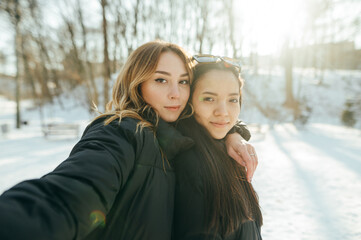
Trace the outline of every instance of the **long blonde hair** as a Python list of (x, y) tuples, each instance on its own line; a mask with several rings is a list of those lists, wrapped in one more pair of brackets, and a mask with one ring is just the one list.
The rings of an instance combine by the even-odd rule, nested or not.
[[(165, 52), (172, 52), (178, 55), (182, 60), (189, 75), (191, 82), (192, 78), (192, 65), (190, 57), (186, 51), (176, 44), (158, 40), (143, 44), (134, 51), (130, 55), (122, 69), (112, 90), (112, 100), (107, 103), (105, 113), (99, 115), (96, 119), (103, 117), (108, 117), (104, 124), (108, 124), (116, 119), (119, 119), (119, 123), (124, 117), (129, 117), (140, 120), (138, 124), (139, 128), (147, 127), (154, 128), (153, 124), (143, 118), (142, 114), (150, 110), (151, 108), (143, 99), (140, 89), (140, 85), (151, 77), (156, 70), (159, 60), (161, 54)], [(156, 125), (160, 116), (156, 113)]]

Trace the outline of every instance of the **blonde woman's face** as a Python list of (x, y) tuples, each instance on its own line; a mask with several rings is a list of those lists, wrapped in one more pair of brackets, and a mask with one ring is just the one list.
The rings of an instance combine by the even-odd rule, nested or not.
[(146, 103), (150, 105), (157, 111), (161, 118), (167, 122), (173, 122), (177, 120), (187, 103), (190, 92), (190, 87), (189, 76), (184, 63), (178, 55), (172, 52), (165, 52), (161, 54), (155, 73), (152, 76), (152, 77), (141, 84), (141, 93)]
[(239, 88), (240, 88), (238, 80), (231, 71), (211, 70), (200, 77), (195, 87), (192, 98), (192, 102), (194, 109), (194, 116), (197, 122), (206, 128), (213, 138), (218, 139), (223, 139), (236, 122), (240, 113), (240, 93)]

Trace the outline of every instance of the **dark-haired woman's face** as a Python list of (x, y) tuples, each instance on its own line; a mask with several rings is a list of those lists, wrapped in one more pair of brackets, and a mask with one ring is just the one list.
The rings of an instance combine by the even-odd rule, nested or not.
[(194, 109), (194, 116), (198, 123), (206, 128), (213, 138), (218, 139), (223, 139), (236, 122), (240, 113), (240, 88), (239, 81), (232, 72), (220, 70), (211, 70), (199, 77), (194, 90), (192, 98), (192, 102)]
[(184, 63), (178, 55), (172, 52), (163, 52), (161, 55), (155, 72), (150, 79), (141, 84), (141, 92), (145, 102), (153, 107), (158, 113), (161, 118), (167, 122), (173, 122), (177, 120), (187, 103), (190, 93), (189, 76)]

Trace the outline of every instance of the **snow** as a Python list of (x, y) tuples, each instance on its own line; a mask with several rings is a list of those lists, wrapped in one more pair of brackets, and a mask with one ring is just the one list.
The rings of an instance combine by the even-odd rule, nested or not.
[(257, 150), (260, 161), (253, 183), (259, 195), (265, 223), (263, 230), (264, 239), (361, 239), (361, 134), (359, 130), (326, 124), (311, 124), (301, 131), (292, 124), (277, 124), (273, 129), (266, 132), (263, 140), (251, 141)]
[[(264, 239), (274, 240), (283, 239), (327, 240), (334, 239), (352, 240), (361, 239), (361, 141), (360, 118), (355, 128), (342, 126), (339, 119), (346, 98), (361, 96), (361, 72), (326, 72), (324, 84), (320, 86), (316, 84), (312, 74), (304, 71), (295, 76), (298, 97), (307, 99), (307, 104), (312, 107), (312, 113), (306, 125), (296, 125), (290, 122), (290, 113), (280, 107), (284, 98), (282, 90), (282, 74), (274, 71), (268, 76), (269, 70), (256, 77), (246, 77), (247, 83), (258, 98), (266, 101), (282, 115), (282, 119), (270, 121), (266, 119), (257, 112), (249, 99), (245, 95), (245, 106), (242, 111), (242, 117), (246, 122), (259, 123), (261, 129), (251, 128), (253, 134), (251, 142), (256, 149), (259, 160), (259, 165), (253, 180), (254, 187), (258, 193), (264, 218), (262, 233)], [(54, 104), (43, 107), (43, 118), (41, 122), (39, 112), (30, 102), (22, 101), (23, 119), (29, 123), (18, 130), (14, 128), (15, 103), (0, 96), (0, 125), (7, 124), (9, 132), (0, 136), (0, 193), (22, 180), (40, 177), (53, 169), (67, 157), (80, 136), (71, 136), (67, 138), (44, 138), (40, 123), (52, 121), (78, 123), (82, 132), (94, 116), (79, 103), (67, 96), (61, 98), (62, 108), (56, 100)]]

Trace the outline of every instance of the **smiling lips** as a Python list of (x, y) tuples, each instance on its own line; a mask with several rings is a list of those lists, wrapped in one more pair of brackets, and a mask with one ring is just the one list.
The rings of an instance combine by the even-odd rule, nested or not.
[(229, 123), (230, 122), (210, 122), (212, 125), (218, 128), (222, 128), (227, 126)]
[(178, 105), (174, 106), (167, 106), (163, 107), (170, 111), (178, 111), (180, 109), (181, 105)]

